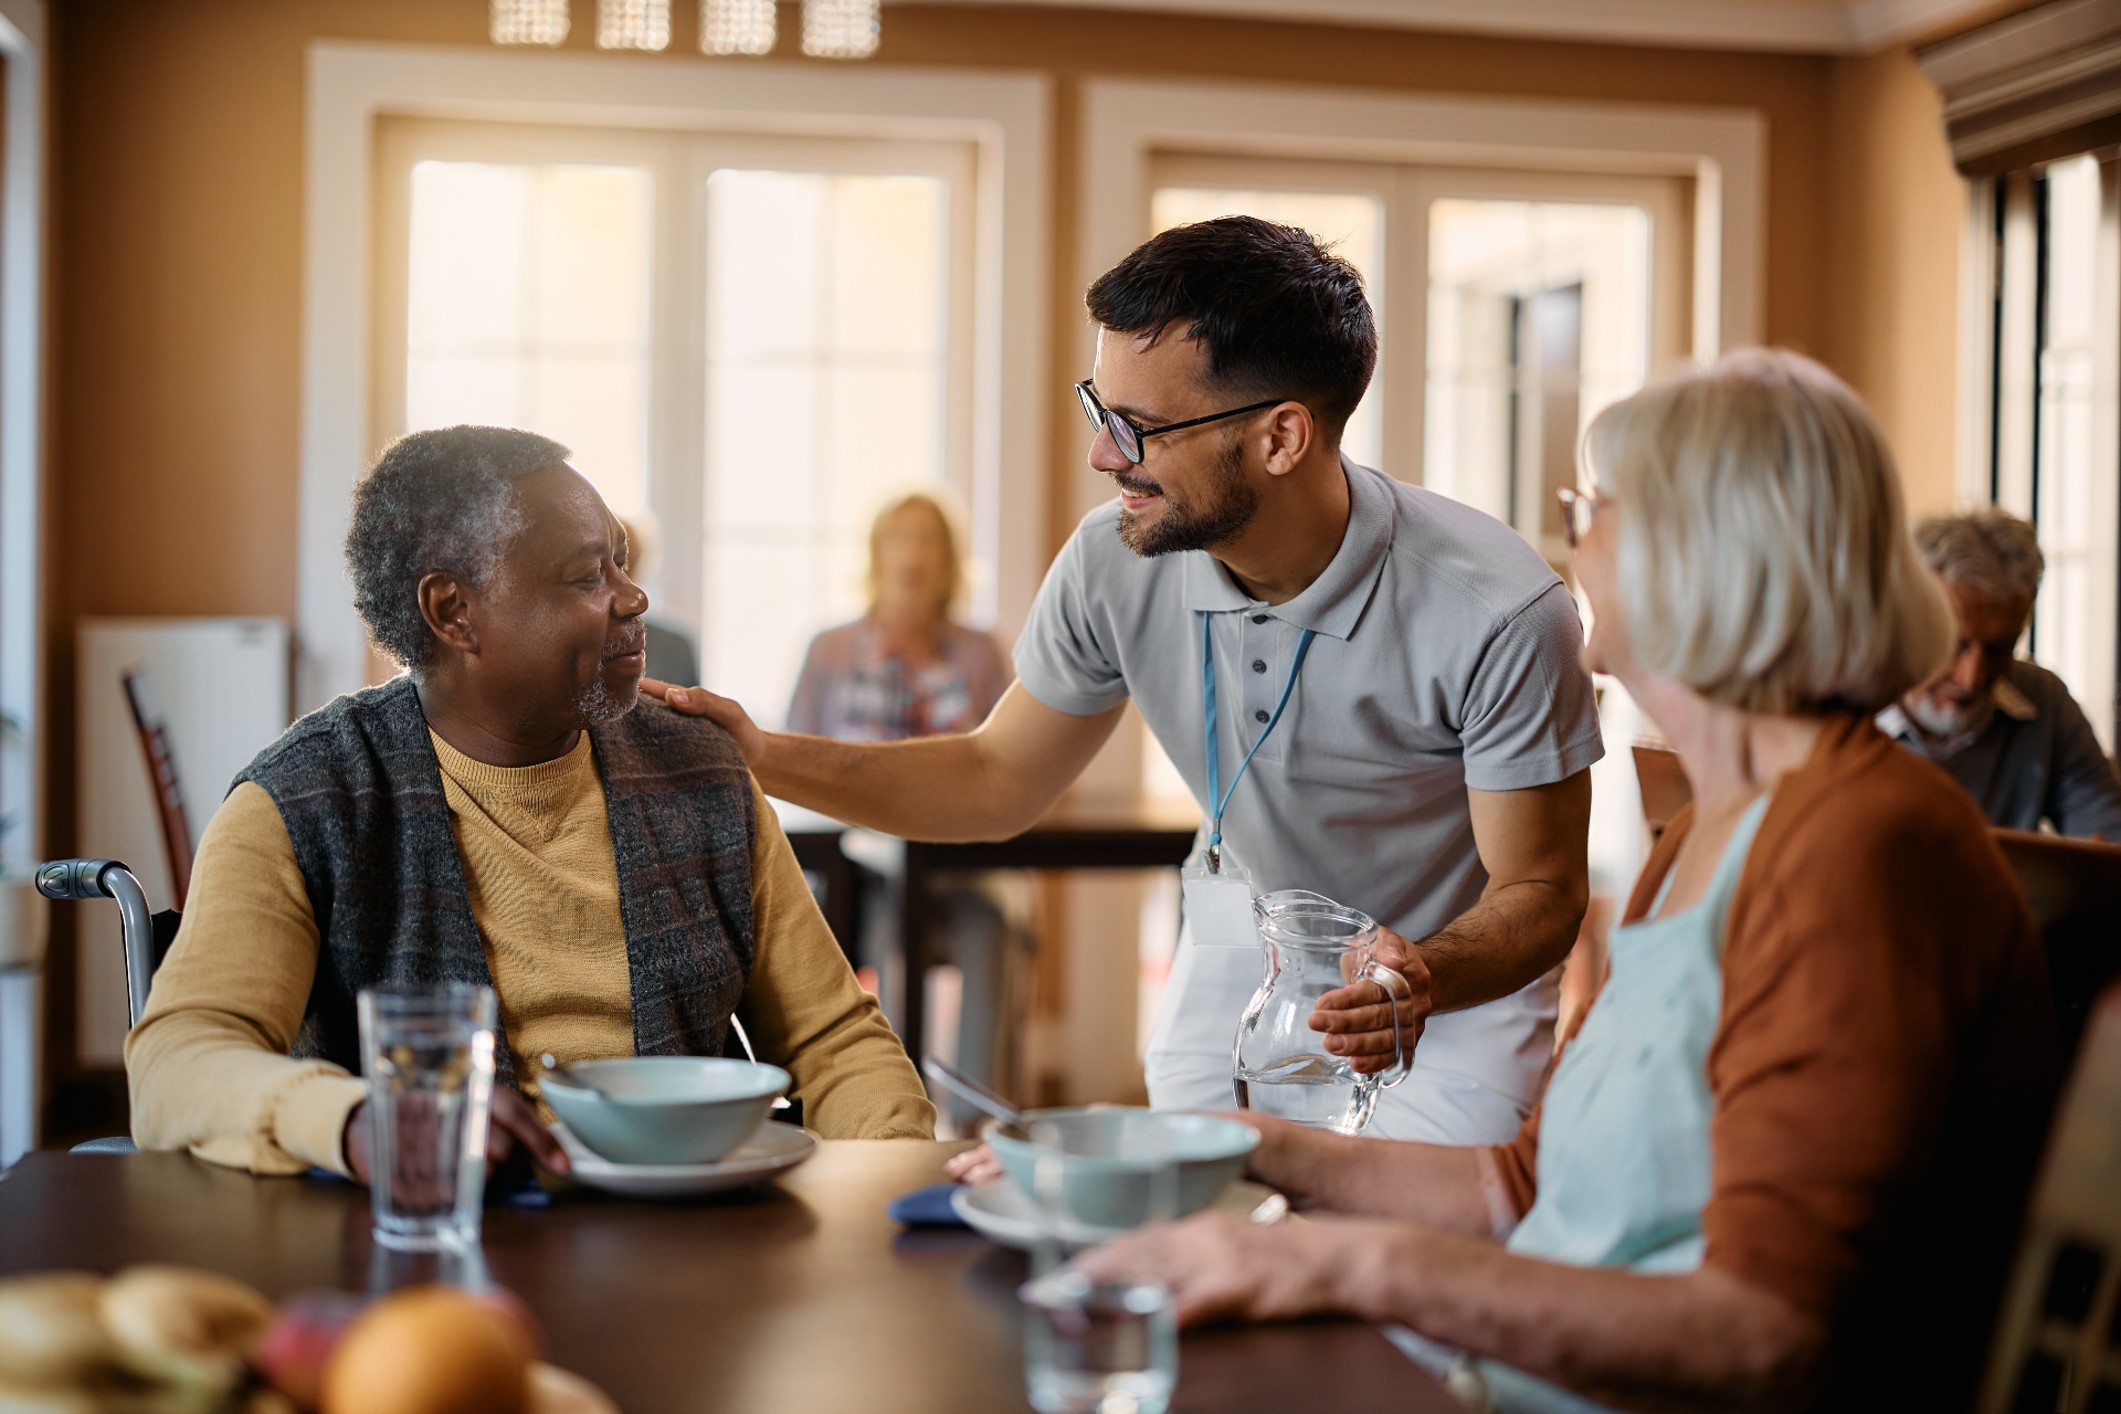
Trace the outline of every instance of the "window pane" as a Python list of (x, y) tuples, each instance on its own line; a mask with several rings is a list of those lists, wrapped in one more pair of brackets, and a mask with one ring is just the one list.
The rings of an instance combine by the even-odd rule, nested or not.
[(1565, 557), (1554, 490), (1576, 482), (1575, 450), (1582, 430), (1601, 407), (1640, 386), (1648, 371), (1650, 224), (1646, 210), (1627, 205), (1443, 199), (1431, 204), (1423, 483), (1507, 520), (1557, 563)]
[(708, 679), (770, 720), (788, 701), (809, 635), (860, 615), (868, 524), (880, 504), (901, 491), (944, 483), (948, 305), (948, 191), (936, 178), (724, 169), (708, 180), (705, 580), (703, 668)]
[[(1329, 193), (1170, 186), (1157, 189), (1152, 198), (1152, 223), (1157, 231), (1227, 215), (1249, 215), (1301, 228), (1322, 239), (1360, 272), (1382, 335), (1384, 209), (1379, 199), (1365, 193)], [(1343, 450), (1356, 462), (1377, 468), (1382, 460), (1382, 402), (1375, 381), (1352, 416), (1343, 435)], [(1401, 476), (1411, 476), (1411, 469), (1402, 469)]]
[(2096, 301), (2088, 296), (2099, 287), (2097, 264), (2101, 198), (2098, 160), (2088, 156), (2054, 164), (2046, 172), (2047, 289), (2039, 364), (2039, 436), (2035, 514), (2047, 568), (2034, 619), (2033, 655), (2064, 679), (2110, 751), (2115, 710), (2116, 515), (2112, 471), (2097, 466)]
[(574, 461), (619, 514), (636, 515), (647, 507), (653, 189), (649, 172), (633, 167), (422, 161), (412, 168), (406, 414), (408, 431), (469, 421), (518, 426), (551, 436), (574, 449)]

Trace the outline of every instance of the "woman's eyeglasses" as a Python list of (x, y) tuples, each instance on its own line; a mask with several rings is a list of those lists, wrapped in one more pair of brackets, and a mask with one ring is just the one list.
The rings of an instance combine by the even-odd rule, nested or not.
[(1206, 424), (1275, 406), (1286, 400), (1277, 398), (1178, 422), (1145, 428), (1121, 414), (1105, 408), (1093, 390), (1091, 380), (1085, 380), (1073, 385), (1091, 427), (1107, 429), (1121, 454), (1133, 465), (1140, 465), (1144, 458), (1143, 442), (1150, 437)]
[(1593, 521), (1606, 504), (1605, 500), (1595, 494), (1580, 492), (1572, 488), (1559, 488), (1556, 494), (1561, 507), (1563, 532), (1567, 545), (1572, 551), (1578, 548), (1582, 539), (1587, 536)]

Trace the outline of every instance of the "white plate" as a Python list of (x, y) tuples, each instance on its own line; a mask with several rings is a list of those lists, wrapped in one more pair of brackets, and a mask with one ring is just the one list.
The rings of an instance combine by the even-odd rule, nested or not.
[(570, 1159), (574, 1180), (611, 1193), (635, 1197), (669, 1197), (699, 1195), (742, 1188), (765, 1182), (811, 1158), (818, 1142), (808, 1130), (769, 1121), (748, 1140), (718, 1162), (692, 1165), (632, 1165), (613, 1163), (590, 1150), (560, 1122), (551, 1128)]
[[(1001, 1179), (974, 1187), (961, 1187), (951, 1195), (951, 1207), (963, 1221), (983, 1236), (1005, 1246), (1028, 1251), (1042, 1239), (1043, 1231), (1035, 1204), (1010, 1181)], [(1249, 1216), (1261, 1203), (1274, 1195), (1271, 1189), (1246, 1179), (1234, 1182), (1208, 1210), (1242, 1218)], [(1123, 1230), (1071, 1224), (1061, 1232), (1064, 1245), (1072, 1247), (1095, 1245), (1123, 1235)]]

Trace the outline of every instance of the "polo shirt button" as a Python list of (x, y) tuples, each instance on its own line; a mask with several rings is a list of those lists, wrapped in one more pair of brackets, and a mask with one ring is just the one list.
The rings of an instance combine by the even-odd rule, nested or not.
[(1265, 614), (1257, 614), (1252, 617), (1252, 622), (1257, 625), (1262, 625), (1268, 622), (1269, 616)]
[(1270, 713), (1263, 709), (1255, 711), (1254, 716), (1256, 721), (1262, 724), (1267, 723), (1270, 719)]
[(1261, 659), (1255, 659), (1251, 665), (1252, 669), (1255, 673), (1264, 674), (1267, 670), (1267, 665), (1265, 661)]

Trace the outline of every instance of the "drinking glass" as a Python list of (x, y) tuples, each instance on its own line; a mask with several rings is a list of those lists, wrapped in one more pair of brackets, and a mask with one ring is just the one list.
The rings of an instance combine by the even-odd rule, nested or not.
[[(1084, 1195), (1080, 1157), (1067, 1154), (1056, 1126), (1035, 1122), (1030, 1137), (1038, 1151), (1034, 1164), (1034, 1201), (1039, 1213), (1039, 1239), (1032, 1249), (1033, 1277), (1018, 1291), (1024, 1314), (1027, 1396), (1038, 1414), (1165, 1414), (1176, 1384), (1178, 1360), (1175, 1306), (1169, 1289), (1151, 1273), (1127, 1273), (1117, 1279), (1094, 1280), (1063, 1262), (1070, 1252), (1113, 1234), (1088, 1224), (1075, 1208)], [(1129, 1155), (1122, 1163), (1135, 1183), (1147, 1178), (1149, 1221), (1167, 1220), (1176, 1211), (1177, 1161), (1168, 1151)], [(1107, 1156), (1096, 1163), (1109, 1176), (1114, 1162)]]
[(377, 1243), (396, 1250), (425, 1251), (473, 1248), (479, 1243), (487, 1142), (495, 1064), (495, 996), (490, 986), (449, 983), (425, 986), (382, 987), (360, 991), (357, 1006), (368, 1097), (373, 1234)]

